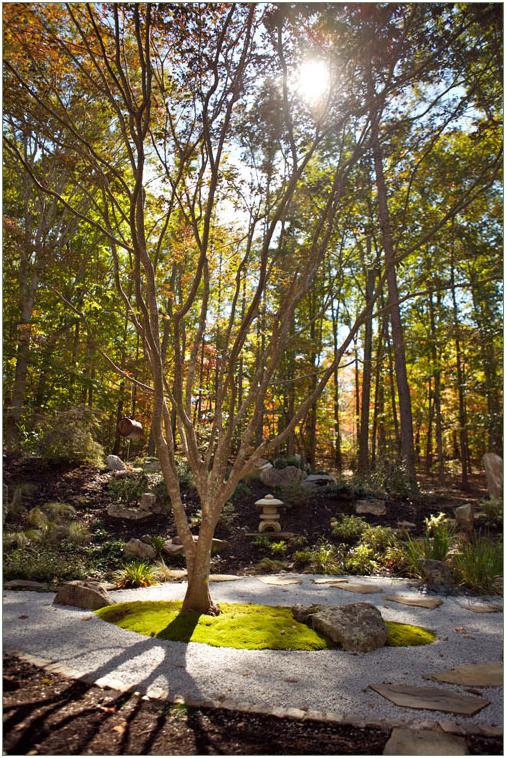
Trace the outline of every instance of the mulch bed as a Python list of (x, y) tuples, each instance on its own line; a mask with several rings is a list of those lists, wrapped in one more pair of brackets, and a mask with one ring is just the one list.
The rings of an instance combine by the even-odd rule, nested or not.
[[(4, 655), (4, 755), (206, 755), (214, 754), (241, 755), (381, 755), (389, 735), (389, 730), (372, 729), (251, 714), (223, 709), (191, 708), (145, 699), (133, 693), (119, 693), (108, 688), (104, 689), (48, 672), (13, 656)], [(467, 741), (469, 754), (482, 755), (502, 755), (502, 742), (501, 738), (469, 737)]]

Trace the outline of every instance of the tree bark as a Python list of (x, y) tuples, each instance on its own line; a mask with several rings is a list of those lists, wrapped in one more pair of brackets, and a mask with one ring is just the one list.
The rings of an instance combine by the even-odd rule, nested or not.
[(451, 267), (451, 287), (453, 307), (454, 332), (456, 356), (456, 375), (459, 403), (459, 436), (461, 468), (461, 487), (467, 492), (470, 488), (468, 474), (468, 456), (467, 423), (467, 418), (466, 403), (464, 381), (465, 381), (460, 334), (460, 329), (456, 296), (454, 264)]
[(358, 467), (359, 473), (364, 474), (368, 473), (370, 467), (369, 462), (369, 452), (368, 448), (369, 432), (369, 414), (371, 383), (372, 353), (372, 332), (373, 328), (372, 321), (373, 296), (375, 285), (376, 273), (374, 269), (370, 269), (367, 274), (366, 289), (366, 305), (368, 313), (365, 325), (365, 333), (363, 357), (363, 369), (362, 382), (361, 405), (360, 435), (359, 440)]

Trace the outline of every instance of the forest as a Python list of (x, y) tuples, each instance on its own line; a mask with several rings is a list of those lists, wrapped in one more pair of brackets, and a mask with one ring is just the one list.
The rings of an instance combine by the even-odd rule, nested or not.
[[(465, 492), (486, 451), (502, 455), (502, 107), (502, 5), (498, 3), (152, 3), (4, 4), (3, 274), (4, 447), (11, 452), (104, 465), (104, 456), (112, 452), (127, 460), (143, 454), (158, 457), (192, 581), (186, 600), (191, 607), (210, 608), (207, 586), (211, 540), (220, 514), (241, 481), (260, 462), (282, 456), (317, 472), (323, 470), (417, 493), (419, 478), (429, 475), (441, 484), (457, 480)], [(193, 542), (180, 487), (181, 460), (191, 469), (202, 512), (199, 541)], [(145, 436), (141, 441), (122, 439), (116, 424), (125, 416), (142, 423)]]

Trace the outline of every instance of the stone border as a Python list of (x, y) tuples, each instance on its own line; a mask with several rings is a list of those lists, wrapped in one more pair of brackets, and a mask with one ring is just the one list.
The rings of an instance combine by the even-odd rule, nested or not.
[(188, 698), (178, 695), (169, 698), (168, 691), (161, 687), (151, 687), (145, 693), (135, 689), (135, 685), (128, 686), (108, 674), (96, 680), (92, 674), (81, 674), (70, 666), (12, 649), (4, 649), (4, 654), (13, 655), (46, 671), (103, 688), (109, 688), (122, 692), (132, 692), (146, 699), (163, 700), (173, 703), (198, 708), (208, 708), (232, 710), (248, 713), (254, 713), (279, 717), (339, 724), (356, 728), (391, 729), (398, 727), (412, 729), (416, 731), (429, 729), (464, 736), (503, 737), (503, 728), (489, 725), (460, 725), (448, 718), (437, 721), (424, 720), (412, 722), (355, 719), (342, 713), (309, 709), (271, 707), (236, 701), (230, 698), (214, 700), (203, 698)]

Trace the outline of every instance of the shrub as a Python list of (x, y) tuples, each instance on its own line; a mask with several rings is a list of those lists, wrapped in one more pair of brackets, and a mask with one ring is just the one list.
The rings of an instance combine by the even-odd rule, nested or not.
[(287, 544), (283, 540), (278, 542), (271, 542), (270, 548), (271, 552), (275, 555), (285, 555), (287, 552)]
[(29, 512), (27, 516), (27, 520), (30, 525), (38, 529), (47, 530), (49, 522), (47, 515), (38, 507), (33, 507)]
[(151, 544), (156, 552), (156, 556), (160, 558), (162, 555), (164, 546), (166, 539), (163, 535), (156, 535), (151, 538)]
[(233, 494), (232, 499), (234, 501), (238, 500), (244, 497), (248, 497), (251, 493), (251, 489), (249, 485), (243, 481), (240, 481), (237, 485)]
[(148, 563), (141, 561), (132, 561), (124, 566), (123, 568), (115, 573), (115, 582), (118, 587), (123, 588), (129, 588), (144, 587), (152, 585), (156, 579), (156, 569)]
[(271, 545), (271, 539), (263, 535), (259, 534), (260, 535), (256, 537), (252, 540), (252, 544), (256, 546), (257, 547), (264, 549), (269, 549)]
[(375, 553), (372, 548), (364, 544), (360, 544), (350, 550), (346, 558), (345, 569), (351, 573), (363, 575), (369, 574), (378, 569), (379, 565), (375, 558)]
[(462, 547), (461, 552), (454, 556), (454, 566), (461, 584), (470, 589), (488, 592), (496, 591), (495, 582), (496, 578), (503, 575), (503, 543), (480, 535)]
[(69, 408), (55, 411), (52, 415), (46, 415), (36, 428), (36, 451), (41, 457), (50, 462), (65, 462), (77, 464), (87, 463), (99, 467), (103, 465), (104, 451), (101, 445), (95, 441), (94, 436), (98, 429), (98, 422), (93, 412), (85, 406), (74, 406)]
[(283, 561), (271, 559), (272, 558), (265, 557), (260, 560), (256, 565), (256, 569), (264, 571), (278, 571), (287, 569), (287, 564)]
[(374, 552), (379, 553), (385, 552), (388, 547), (393, 547), (398, 543), (399, 539), (395, 531), (391, 527), (375, 526), (368, 525), (361, 536), (361, 543), (366, 546), (370, 547)]
[(368, 528), (368, 523), (361, 517), (353, 515), (341, 515), (338, 519), (334, 518), (330, 521), (332, 533), (336, 536), (346, 541), (351, 541), (361, 536)]
[(74, 522), (66, 525), (65, 536), (73, 545), (81, 545), (89, 543), (91, 539), (91, 533), (86, 525), (78, 522)]
[(274, 460), (273, 463), (274, 468), (279, 469), (283, 469), (289, 466), (294, 466), (298, 468), (302, 468), (302, 461), (300, 456), (287, 456), (285, 457), (279, 457)]
[(218, 520), (219, 523), (229, 528), (233, 526), (239, 516), (232, 502), (228, 501), (224, 505), (221, 513)]
[(56, 521), (61, 521), (73, 517), (76, 513), (75, 508), (71, 505), (66, 503), (58, 502), (50, 502), (43, 505), (44, 511), (48, 513), (50, 517)]
[(176, 463), (177, 472), (180, 483), (184, 488), (189, 489), (194, 486), (193, 475), (191, 470), (187, 462), (183, 460), (177, 460)]
[(144, 492), (146, 492), (148, 485), (148, 480), (144, 474), (137, 477), (128, 476), (118, 479), (111, 480), (108, 485), (108, 491), (115, 500), (128, 504), (137, 502)]
[(87, 573), (86, 568), (82, 560), (74, 555), (68, 556), (60, 550), (43, 545), (38, 545), (36, 549), (18, 548), (4, 555), (4, 579), (24, 579), (36, 581), (70, 580), (86, 578)]
[(303, 535), (299, 535), (294, 537), (293, 537), (289, 540), (291, 548), (299, 548), (303, 547), (308, 544), (308, 539)]
[(501, 527), (503, 524), (503, 498), (497, 497), (498, 498), (485, 499), (480, 502), (481, 510), (480, 515), (482, 523), (487, 526), (495, 528)]
[(328, 498), (334, 497), (343, 498), (350, 498), (355, 496), (355, 490), (351, 483), (341, 480), (340, 480), (335, 484), (330, 484), (316, 488), (317, 489), (312, 490), (312, 496)]
[(334, 574), (343, 573), (344, 565), (343, 555), (337, 547), (327, 542), (323, 541), (314, 548), (295, 552), (293, 558), (296, 564), (304, 566), (313, 573)]

